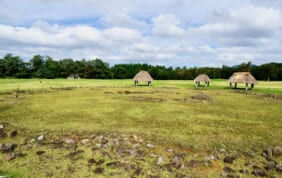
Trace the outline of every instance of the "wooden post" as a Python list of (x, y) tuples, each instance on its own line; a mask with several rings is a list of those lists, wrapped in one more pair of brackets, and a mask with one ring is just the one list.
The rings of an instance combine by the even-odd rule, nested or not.
[(232, 88), (232, 83), (229, 83), (229, 88)]
[(246, 83), (246, 88), (244, 89), (248, 90), (248, 83)]
[(251, 90), (255, 89), (254, 88), (254, 84), (252, 82), (251, 86)]
[(235, 83), (235, 90), (237, 87), (237, 83)]
[(208, 80), (207, 85), (209, 87), (210, 82)]

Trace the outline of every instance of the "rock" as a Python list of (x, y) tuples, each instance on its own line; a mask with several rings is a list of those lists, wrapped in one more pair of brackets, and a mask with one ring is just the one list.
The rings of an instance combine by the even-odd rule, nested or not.
[(257, 169), (259, 168), (255, 169), (252, 171), (252, 173), (253, 175), (261, 177), (265, 177), (268, 175), (261, 169)]
[(45, 138), (44, 135), (41, 135), (37, 137), (37, 140), (40, 142), (42, 142), (44, 139)]
[(10, 132), (9, 136), (12, 137), (18, 136), (16, 135), (18, 134), (17, 130), (12, 130), (14, 131)]
[(99, 143), (95, 145), (97, 148), (101, 148), (102, 146), (102, 144), (99, 144)]
[(4, 129), (4, 125), (2, 124), (0, 124), (0, 129)]
[(82, 139), (81, 142), (83, 144), (87, 144), (91, 141), (88, 139)]
[(172, 153), (173, 151), (173, 149), (169, 148), (167, 148), (166, 151)]
[(16, 158), (16, 157), (15, 153), (10, 153), (4, 156), (4, 160), (9, 161), (10, 161)]
[(38, 155), (42, 155), (46, 152), (44, 151), (38, 150), (40, 151), (36, 151), (36, 154)]
[(31, 143), (35, 143), (36, 142), (36, 138), (35, 140), (34, 138), (29, 141)]
[(233, 164), (233, 161), (236, 159), (233, 157), (228, 156), (226, 157), (225, 157), (223, 161), (226, 163)]
[(148, 148), (152, 148), (150, 149), (154, 148), (154, 145), (149, 143), (145, 146)]
[(158, 159), (156, 164), (159, 165), (161, 165), (165, 163), (165, 161), (163, 157), (161, 155)]
[(100, 174), (104, 172), (104, 168), (101, 167), (97, 167), (94, 171), (94, 173)]
[(224, 167), (223, 170), (224, 172), (229, 173), (234, 173), (235, 172), (232, 168), (228, 167)]
[(208, 161), (216, 160), (217, 158), (215, 156), (211, 155), (209, 156), (204, 157), (205, 160)]
[(275, 157), (280, 156), (282, 155), (282, 147), (278, 146), (277, 146), (273, 148), (272, 147), (272, 152), (273, 156), (277, 156)]
[(269, 161), (264, 168), (267, 170), (271, 170), (276, 168), (276, 163), (273, 161)]
[(0, 129), (0, 138), (4, 138), (7, 137), (7, 133), (2, 129)]
[(14, 150), (17, 146), (17, 144), (9, 143), (11, 144), (1, 144), (0, 147), (0, 151), (3, 153), (8, 153), (14, 151)]
[(137, 143), (131, 146), (133, 147), (131, 148), (135, 149), (140, 148), (141, 144), (140, 146), (140, 143)]
[(96, 137), (95, 133), (94, 135), (93, 133), (90, 137), (91, 139), (95, 139)]
[(278, 164), (280, 165), (276, 165), (276, 169), (278, 172), (282, 172), (282, 164)]
[(67, 144), (76, 144), (75, 140), (70, 138), (68, 138), (63, 141)]
[(222, 153), (226, 152), (226, 150), (222, 148), (223, 149), (218, 150)]
[(178, 169), (180, 168), (184, 168), (184, 162), (183, 164), (184, 160), (182, 155), (175, 155), (172, 160), (171, 162), (172, 162), (174, 167)]

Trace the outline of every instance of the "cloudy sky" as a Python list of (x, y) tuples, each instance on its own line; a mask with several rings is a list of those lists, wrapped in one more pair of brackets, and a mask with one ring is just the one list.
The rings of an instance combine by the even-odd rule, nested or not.
[(233, 65), (250, 61), (255, 64), (260, 64), (270, 62), (282, 62), (282, 0), (153, 0), (149, 1), (143, 0), (12, 0), (0, 0), (0, 56), (10, 53), (21, 56), (24, 60), (29, 60), (34, 54), (48, 55), (56, 59), (68, 58), (79, 59), (85, 58), (89, 59), (100, 58), (112, 65), (116, 63), (146, 63), (170, 66), (210, 66)]

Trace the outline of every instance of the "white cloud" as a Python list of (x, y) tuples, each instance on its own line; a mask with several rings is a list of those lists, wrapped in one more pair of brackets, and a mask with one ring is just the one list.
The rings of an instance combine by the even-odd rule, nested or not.
[(181, 37), (185, 35), (185, 31), (180, 27), (178, 26), (181, 24), (179, 20), (172, 14), (162, 14), (152, 19), (153, 24), (153, 28), (152, 30), (154, 34), (165, 37)]

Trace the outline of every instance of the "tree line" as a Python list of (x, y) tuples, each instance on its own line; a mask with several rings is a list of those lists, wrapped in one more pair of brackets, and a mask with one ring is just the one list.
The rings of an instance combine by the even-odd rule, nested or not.
[(133, 78), (135, 74), (141, 70), (145, 70), (149, 72), (154, 79), (163, 80), (193, 80), (198, 74), (205, 73), (211, 78), (222, 78), (227, 79), (235, 72), (241, 71), (242, 72), (248, 71), (252, 73), (257, 80), (282, 80), (282, 63), (268, 63), (260, 65), (255, 65), (250, 62), (244, 63), (234, 66), (223, 65), (222, 67), (195, 67), (189, 68), (185, 67), (176, 67), (176, 68), (157, 65), (155, 66), (147, 64), (117, 64), (111, 67), (109, 64), (100, 59), (86, 60), (85, 59), (79, 60), (74, 60), (69, 58), (58, 60), (58, 61), (49, 56), (34, 55), (28, 62), (26, 62), (18, 56), (13, 56), (12, 54), (8, 54), (1, 58), (0, 59), (0, 78), (65, 78), (72, 75), (78, 75), (82, 78), (111, 79), (124, 79)]

